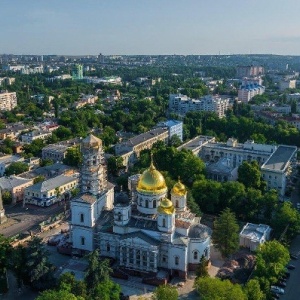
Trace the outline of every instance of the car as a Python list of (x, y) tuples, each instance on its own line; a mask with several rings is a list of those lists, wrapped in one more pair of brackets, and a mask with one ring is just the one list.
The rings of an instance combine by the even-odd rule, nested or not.
[(294, 265), (290, 264), (289, 266), (288, 264), (286, 268), (289, 270), (294, 270), (296, 267)]
[(275, 284), (278, 286), (282, 288), (285, 288), (286, 286), (287, 285), (285, 281), (279, 281)]
[(280, 297), (281, 296), (277, 293), (273, 293), (272, 295), (272, 299), (279, 299)]
[(300, 202), (297, 202), (296, 206), (298, 210), (299, 208), (300, 210)]
[(288, 279), (290, 276), (290, 272), (286, 271), (285, 271), (282, 276), (283, 278)]
[(290, 258), (294, 260), (297, 260), (298, 258), (299, 257), (295, 254), (290, 253)]
[(277, 286), (271, 286), (270, 290), (271, 290), (272, 293), (280, 294), (284, 294), (284, 289)]

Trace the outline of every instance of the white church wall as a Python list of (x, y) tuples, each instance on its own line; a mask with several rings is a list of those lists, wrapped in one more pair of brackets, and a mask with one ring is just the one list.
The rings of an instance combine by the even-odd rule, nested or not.
[(95, 223), (94, 214), (94, 205), (92, 205), (87, 203), (71, 202), (72, 225), (76, 225), (88, 227), (93, 227)]
[[(189, 243), (188, 252), (188, 263), (190, 263), (195, 264), (200, 262), (200, 259), (203, 254), (205, 255), (208, 260), (209, 258), (209, 254), (210, 238), (209, 238), (205, 240), (204, 241), (199, 239), (191, 239)], [(205, 249), (208, 252), (206, 253), (205, 254)], [(197, 255), (195, 254), (196, 252), (197, 254)]]
[(183, 271), (187, 271), (187, 247), (183, 246), (182, 247), (178, 246), (174, 246), (170, 248), (170, 251), (168, 257), (168, 264), (169, 269), (174, 269)]
[(89, 251), (93, 251), (93, 230), (92, 228), (88, 228), (73, 226), (72, 229), (72, 236), (73, 248), (83, 250)]

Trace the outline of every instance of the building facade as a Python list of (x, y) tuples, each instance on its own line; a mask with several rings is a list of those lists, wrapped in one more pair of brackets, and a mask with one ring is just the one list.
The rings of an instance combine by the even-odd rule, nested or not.
[(224, 99), (218, 96), (207, 95), (198, 99), (192, 99), (184, 95), (178, 94), (170, 94), (169, 99), (169, 110), (183, 116), (188, 112), (193, 111), (213, 112), (217, 114), (219, 118), (224, 117), (226, 112), (230, 107), (230, 99), (228, 98)]
[[(141, 175), (130, 177), (129, 184), (131, 199), (125, 192), (121, 191), (112, 204), (111, 197), (101, 198), (101, 189), (97, 182), (89, 193), (84, 193), (72, 202), (71, 208), (72, 218), (72, 232), (73, 248), (83, 253), (96, 249), (100, 250), (101, 255), (115, 259), (119, 268), (125, 272), (136, 272), (154, 274), (160, 271), (164, 271), (175, 276), (186, 278), (188, 270), (194, 270), (199, 263), (202, 255), (210, 259), (210, 243), (211, 229), (201, 224), (199, 219), (187, 208), (187, 192), (185, 187), (179, 180), (171, 190), (171, 200), (167, 199), (168, 190), (163, 176), (154, 166), (152, 162), (149, 168)], [(97, 166), (89, 177), (98, 178)], [(82, 191), (86, 190), (86, 183), (82, 181)], [(89, 159), (85, 160), (87, 165), (84, 169), (89, 166)], [(100, 165), (96, 157), (96, 166)]]
[(6, 92), (0, 92), (0, 111), (10, 111), (16, 107), (17, 105), (17, 97), (16, 92), (10, 92), (4, 91)]
[(244, 103), (248, 103), (254, 96), (258, 95), (262, 95), (265, 91), (265, 87), (257, 84), (249, 84), (245, 85), (242, 85), (238, 90), (238, 100)]

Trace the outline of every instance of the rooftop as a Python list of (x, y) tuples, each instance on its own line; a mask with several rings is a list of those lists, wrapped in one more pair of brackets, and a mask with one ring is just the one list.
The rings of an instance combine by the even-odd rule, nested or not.
[(194, 151), (193, 150), (195, 149), (201, 146), (202, 146), (203, 143), (210, 141), (215, 138), (211, 136), (204, 136), (200, 135), (180, 146), (176, 149), (179, 150), (179, 151), (183, 149)]
[(240, 234), (249, 238), (253, 241), (260, 241), (262, 237), (266, 235), (271, 229), (271, 227), (267, 225), (263, 224), (258, 224), (260, 225), (249, 223), (247, 223), (243, 228)]
[(289, 164), (289, 162), (293, 156), (297, 151), (297, 147), (295, 146), (290, 146), (280, 145), (276, 150), (270, 157), (262, 166), (263, 171), (264, 170), (269, 170), (284, 171), (287, 167)]
[(8, 177), (1, 177), (0, 180), (0, 185), (1, 189), (6, 190), (8, 190), (18, 186), (22, 185), (26, 183), (32, 182), (32, 180), (16, 176), (10, 176)]

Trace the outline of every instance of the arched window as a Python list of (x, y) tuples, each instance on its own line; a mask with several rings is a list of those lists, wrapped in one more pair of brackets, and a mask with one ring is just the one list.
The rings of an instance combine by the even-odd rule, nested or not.
[(106, 248), (107, 252), (110, 252), (110, 244), (108, 242)]
[(179, 265), (179, 257), (177, 256), (175, 256), (175, 265)]
[(179, 206), (179, 202), (180, 201), (176, 200), (176, 204), (175, 205), (177, 209)]
[(166, 220), (164, 218), (162, 221), (162, 226), (165, 227), (166, 227)]
[(193, 254), (193, 256), (194, 260), (198, 260), (198, 251), (194, 251)]
[(118, 216), (118, 221), (121, 221), (122, 217), (121, 213), (119, 211)]
[(157, 203), (156, 200), (153, 200), (153, 208), (156, 208)]
[(147, 199), (145, 202), (145, 207), (148, 208), (149, 206), (149, 201)]

